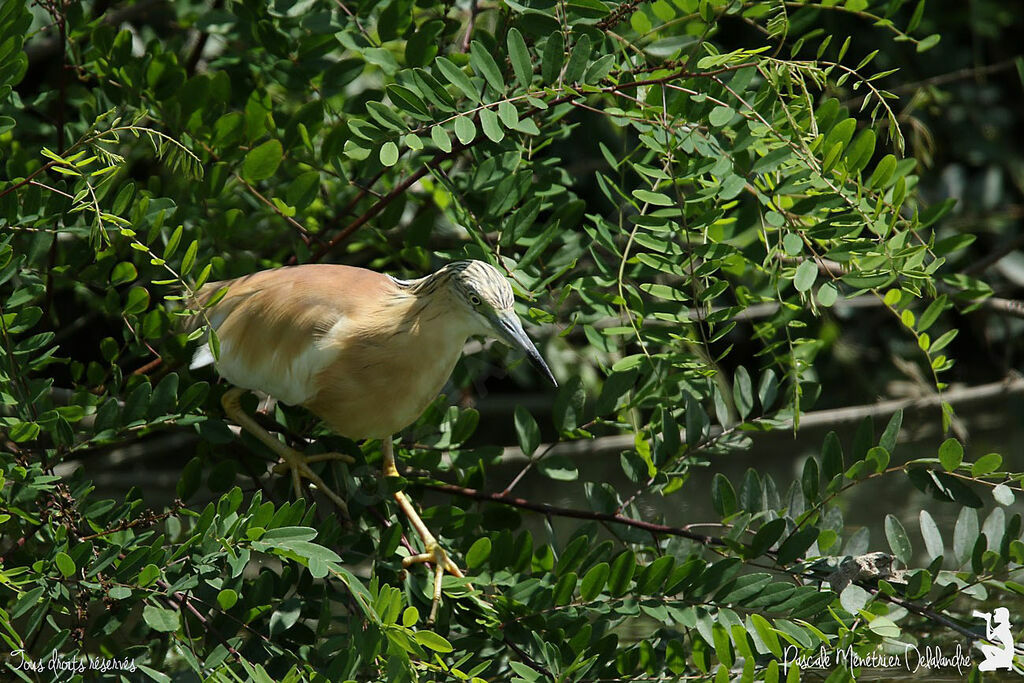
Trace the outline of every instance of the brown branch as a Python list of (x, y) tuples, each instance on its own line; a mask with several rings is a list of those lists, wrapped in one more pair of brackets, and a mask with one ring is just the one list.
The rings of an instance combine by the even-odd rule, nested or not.
[(151, 526), (162, 520), (177, 514), (185, 505), (180, 499), (176, 499), (168, 511), (161, 513), (155, 513), (148, 509), (142, 516), (136, 519), (122, 522), (113, 527), (99, 532), (77, 538), (79, 542), (86, 541), (116, 533), (142, 525)]
[(653, 533), (687, 538), (707, 546), (726, 546), (725, 541), (720, 538), (697, 533), (685, 528), (654, 523), (614, 514), (556, 506), (545, 503), (536, 503), (520, 498), (493, 493), (489, 493), (449, 484), (423, 483), (424, 488), (444, 493), (487, 502), (493, 502), (548, 515), (604, 522), (633, 527)]
[[(976, 67), (966, 67), (959, 70), (931, 77), (920, 81), (902, 84), (889, 89), (893, 94), (898, 94), (916, 91), (926, 87), (941, 85), (968, 78), (978, 78), (1015, 67), (1017, 58), (1012, 58), (1002, 62)], [(843, 105), (849, 107), (851, 111), (857, 111), (865, 95), (844, 101)]]
[[(383, 211), (390, 203), (433, 169), (443, 162), (470, 148), (486, 137), (480, 136), (466, 144), (455, 144), (450, 152), (441, 153), (436, 155), (352, 221), (325, 245), (312, 254), (309, 262), (319, 262), (323, 257), (371, 219)], [(658, 84), (679, 78), (700, 77), (709, 77), (743, 68), (748, 64), (726, 66), (709, 72), (692, 72), (682, 69), (661, 77), (631, 81), (602, 88), (600, 92), (604, 94), (624, 95), (618, 91), (624, 88), (630, 88)], [(351, 200), (346, 208), (351, 207), (369, 193), (372, 187), (383, 175), (382, 171), (365, 187), (360, 188), (360, 192)], [(546, 108), (550, 108), (583, 96), (583, 93), (574, 92), (554, 99), (548, 103)], [(534, 116), (542, 110), (538, 107), (533, 107), (522, 115), (526, 118)], [(289, 261), (289, 265), (296, 263), (298, 258), (292, 257)]]
[(358, 15), (354, 13), (340, 0), (334, 0), (334, 2), (347, 16), (353, 20), (357, 28), (367, 41), (372, 45), (379, 48), (381, 44), (364, 28), (359, 19)]
[(987, 640), (984, 636), (962, 626), (944, 615), (929, 608), (920, 606), (909, 600), (885, 594), (878, 589), (858, 582), (863, 587), (878, 598), (906, 609), (922, 617), (939, 623), (946, 627), (951, 629), (972, 640)]
[(436, 155), (410, 175), (351, 222), (326, 244), (315, 252), (310, 258), (310, 262), (318, 262), (330, 251), (348, 238), (351, 234), (380, 213), (393, 201), (437, 166), (473, 145), (472, 142), (464, 145), (458, 144), (449, 152)]
[[(967, 387), (953, 387), (940, 396), (932, 394), (924, 397), (886, 400), (875, 403), (800, 413), (800, 429), (814, 429), (854, 424), (869, 416), (878, 418), (887, 417), (899, 410), (925, 410), (933, 408), (943, 401), (960, 406), (988, 401), (996, 398), (1024, 393), (1024, 377), (1017, 376), (990, 383)], [(571, 457), (615, 452), (631, 449), (636, 441), (633, 433), (603, 436), (591, 439), (539, 444), (536, 452), (548, 452)], [(525, 462), (529, 459), (518, 446), (506, 446), (499, 458), (502, 463)], [(790, 429), (793, 423), (787, 422), (778, 429)]]
[(555, 680), (555, 676), (531, 657), (521, 648), (512, 641), (507, 636), (503, 638), (503, 643), (517, 655), (525, 665), (542, 675), (552, 680)]
[(1024, 301), (1016, 299), (1012, 299), (993, 297), (981, 300), (980, 305), (981, 308), (1019, 318), (1024, 318)]
[(1, 198), (25, 185), (32, 183), (36, 177), (57, 164), (57, 161), (51, 160), (29, 175), (20, 181), (0, 191), (0, 198)]
[(471, 0), (470, 14), (465, 34), (460, 46), (460, 52), (465, 53), (469, 51), (475, 26), (477, 16), (480, 10), (476, 0)]
[(301, 238), (305, 244), (309, 245), (313, 238), (308, 229), (292, 217), (287, 215), (275, 204), (269, 199), (262, 194), (251, 184), (242, 177), (238, 172), (232, 173), (237, 180), (243, 184), (249, 192), (276, 213), (299, 232)]
[(645, 0), (628, 0), (617, 6), (608, 16), (596, 23), (596, 28), (603, 31), (611, 28), (632, 15)]
[(1022, 234), (1000, 246), (995, 251), (976, 261), (965, 268), (961, 272), (967, 275), (974, 275), (983, 272), (1010, 253), (1024, 246), (1024, 234)]

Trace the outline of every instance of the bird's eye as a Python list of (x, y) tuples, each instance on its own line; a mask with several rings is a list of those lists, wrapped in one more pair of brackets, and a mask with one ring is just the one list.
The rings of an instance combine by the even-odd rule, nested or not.
[(478, 306), (481, 304), (481, 300), (478, 296), (471, 294), (469, 298), (470, 303), (474, 306)]

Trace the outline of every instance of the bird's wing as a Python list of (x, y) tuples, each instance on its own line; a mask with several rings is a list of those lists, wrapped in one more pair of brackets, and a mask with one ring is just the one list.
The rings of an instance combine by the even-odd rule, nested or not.
[[(338, 353), (337, 344), (323, 343), (325, 337), (336, 338), (345, 327), (365, 316), (370, 304), (390, 294), (397, 286), (387, 276), (364, 269), (333, 265), (306, 265), (263, 271), (231, 281), (209, 283), (196, 295), (201, 305), (227, 286), (226, 295), (205, 311), (210, 323), (217, 332), (220, 348), (217, 370), (228, 381), (240, 387), (262, 391), (290, 404), (301, 404), (312, 398), (316, 391), (314, 378), (335, 359)], [(214, 362), (209, 349), (204, 344), (193, 358), (192, 366), (196, 367)]]

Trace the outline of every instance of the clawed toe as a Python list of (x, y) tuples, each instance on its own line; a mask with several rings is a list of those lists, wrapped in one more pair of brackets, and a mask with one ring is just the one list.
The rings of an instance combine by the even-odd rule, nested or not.
[(293, 486), (298, 497), (302, 497), (301, 486), (301, 479), (307, 479), (336, 505), (344, 515), (348, 517), (348, 508), (344, 500), (339, 496), (309, 467), (308, 463), (331, 459), (352, 461), (351, 457), (340, 453), (331, 453), (319, 454), (308, 457), (296, 450), (289, 448), (281, 451), (283, 461), (274, 466), (273, 471), (278, 474), (291, 473)]
[(461, 570), (449, 557), (443, 548), (437, 542), (428, 543), (424, 553), (407, 557), (402, 560), (403, 568), (407, 569), (415, 564), (430, 562), (434, 564), (434, 579), (431, 610), (427, 623), (433, 623), (436, 617), (437, 610), (442, 596), (442, 585), (443, 577), (446, 572), (460, 578), (465, 578), (465, 574)]

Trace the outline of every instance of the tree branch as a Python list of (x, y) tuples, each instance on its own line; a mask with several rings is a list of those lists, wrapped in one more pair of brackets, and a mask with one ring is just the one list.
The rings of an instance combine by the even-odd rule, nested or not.
[(684, 528), (654, 523), (614, 514), (556, 506), (545, 503), (536, 503), (517, 497), (507, 496), (497, 493), (489, 493), (449, 484), (423, 483), (424, 487), (431, 490), (467, 498), (488, 502), (494, 502), (549, 515), (611, 523), (638, 528), (652, 533), (684, 537), (707, 546), (726, 546), (725, 541), (721, 538), (697, 533)]
[(330, 251), (344, 241), (354, 232), (371, 219), (383, 211), (394, 200), (422, 178), (429, 173), (431, 169), (469, 148), (473, 143), (453, 145), (451, 152), (439, 154), (419, 168), (351, 222), (326, 244), (315, 252), (310, 258), (310, 262), (318, 262)]

